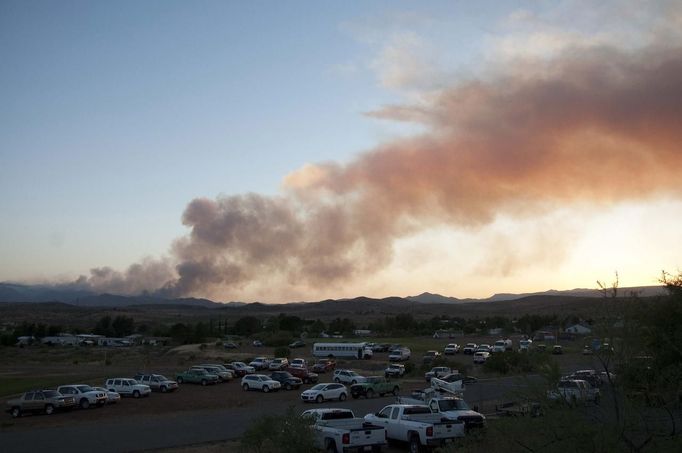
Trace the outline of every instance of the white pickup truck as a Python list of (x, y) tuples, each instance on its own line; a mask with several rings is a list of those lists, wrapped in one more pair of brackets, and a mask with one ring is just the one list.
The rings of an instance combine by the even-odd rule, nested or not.
[(458, 396), (446, 396), (432, 389), (428, 389), (424, 391), (416, 391), (412, 393), (411, 398), (399, 397), (398, 401), (403, 404), (426, 404), (432, 411), (450, 419), (459, 420), (463, 422), (467, 431), (476, 428), (481, 428), (486, 426), (486, 419), (484, 415), (470, 408), (464, 399)]
[(456, 438), (465, 436), (464, 425), (463, 421), (447, 419), (440, 414), (433, 414), (427, 405), (403, 404), (393, 404), (385, 407), (375, 414), (366, 414), (365, 420), (375, 425), (386, 427), (388, 439), (410, 443), (410, 452), (419, 452), (426, 448), (437, 447), (447, 444)]
[(313, 428), (315, 433), (315, 447), (328, 452), (342, 453), (348, 451), (356, 451), (360, 452), (367, 451), (378, 453), (386, 443), (386, 429), (368, 422), (361, 418), (356, 418), (352, 411), (347, 409), (313, 409), (303, 412), (302, 416), (311, 418), (314, 422)]
[(558, 384), (556, 390), (549, 390), (547, 393), (548, 398), (552, 400), (563, 400), (571, 404), (593, 402), (598, 405), (600, 401), (600, 392), (598, 388), (593, 388), (586, 380), (569, 379), (567, 380), (561, 380)]

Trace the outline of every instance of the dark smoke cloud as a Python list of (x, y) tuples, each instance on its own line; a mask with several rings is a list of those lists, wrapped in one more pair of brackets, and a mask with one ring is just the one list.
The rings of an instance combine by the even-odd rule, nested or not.
[[(345, 165), (331, 163), (307, 166), (286, 177), (283, 196), (271, 197), (252, 194), (193, 200), (186, 209), (182, 221), (192, 231), (173, 245), (174, 278), (166, 280), (166, 265), (129, 269), (124, 275), (95, 272), (88, 280), (94, 287), (100, 284), (139, 288), (147, 283), (169, 295), (205, 294), (217, 288), (236, 289), (261, 281), (264, 287), (272, 279), (318, 288), (343, 283), (378, 270), (391, 262), (393, 242), (426, 227), (445, 224), (457, 228), (475, 228), (488, 224), (500, 215), (531, 216), (569, 203), (608, 203), (649, 198), (663, 194), (679, 196), (682, 153), (682, 48), (670, 47), (623, 52), (610, 48), (574, 49), (551, 61), (514, 68), (513, 75), (455, 84), (426, 106), (389, 106), (372, 114), (379, 117), (422, 122), (429, 132), (408, 140), (387, 143)], [(135, 279), (135, 284), (126, 286), (126, 279)]]

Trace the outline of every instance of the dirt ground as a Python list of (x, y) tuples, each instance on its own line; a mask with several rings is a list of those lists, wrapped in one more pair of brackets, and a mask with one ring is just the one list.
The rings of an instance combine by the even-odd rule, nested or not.
[[(120, 349), (92, 348), (0, 348), (0, 396), (7, 400), (9, 395), (33, 388), (54, 388), (58, 385), (84, 383), (102, 386), (105, 379), (115, 377), (129, 377), (140, 371), (147, 371), (166, 375), (169, 379), (175, 379), (176, 373), (202, 362), (221, 363), (234, 360), (246, 360), (259, 355), (272, 356), (273, 349), (245, 347), (236, 353), (211, 346), (202, 349), (199, 345), (188, 345), (169, 349), (153, 349), (140, 347)], [(74, 410), (67, 414), (27, 416), (14, 420), (8, 415), (0, 419), (0, 428), (12, 430), (72, 424), (82, 420), (94, 421), (117, 417), (174, 412), (181, 413), (187, 411), (251, 407), (260, 403), (261, 398), (254, 398), (252, 392), (244, 392), (239, 385), (239, 378), (230, 382), (206, 387), (184, 383), (177, 392), (168, 394), (154, 393), (149, 397), (138, 400), (125, 398), (118, 404), (86, 410)], [(360, 361), (339, 361), (337, 368), (351, 368), (365, 375), (381, 375), (387, 364), (387, 353), (379, 353), (372, 360)], [(590, 358), (575, 352), (556, 357), (564, 370), (583, 368), (590, 365)], [(401, 382), (401, 394), (425, 387), (425, 382), (419, 373)], [(288, 392), (282, 391), (266, 396), (273, 402), (297, 401), (299, 393), (311, 385), (307, 385), (296, 391)], [(482, 378), (487, 377), (480, 366), (472, 366), (467, 373)], [(471, 357), (460, 354), (452, 358), (459, 363), (471, 364)], [(303, 356), (310, 360), (309, 348), (291, 351), (296, 356)], [(320, 382), (331, 382), (331, 374), (320, 374)], [(413, 361), (420, 358), (422, 354), (413, 352)], [(211, 446), (197, 446), (208, 449), (199, 451), (210, 451)], [(437, 340), (444, 346), (449, 340)], [(426, 347), (432, 343), (426, 340)]]

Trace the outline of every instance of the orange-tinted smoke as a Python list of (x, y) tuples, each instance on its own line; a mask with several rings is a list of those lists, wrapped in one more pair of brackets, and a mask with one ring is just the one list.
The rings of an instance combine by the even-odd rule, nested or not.
[(387, 107), (373, 115), (400, 120), (413, 119), (425, 123), (428, 132), (410, 139), (385, 144), (346, 164), (309, 165), (286, 177), (284, 195), (275, 198), (253, 194), (192, 200), (182, 218), (192, 232), (173, 246), (178, 278), (165, 284), (167, 294), (197, 294), (216, 287), (235, 288), (277, 276), (291, 283), (321, 287), (368, 275), (391, 261), (393, 241), (405, 235), (439, 223), (468, 229), (490, 223), (497, 215), (528, 216), (573, 202), (605, 204), (666, 194), (680, 195), (682, 186), (682, 48), (670, 47), (626, 53), (611, 48), (575, 49), (549, 62), (530, 64), (494, 79), (459, 82), (428, 105)]

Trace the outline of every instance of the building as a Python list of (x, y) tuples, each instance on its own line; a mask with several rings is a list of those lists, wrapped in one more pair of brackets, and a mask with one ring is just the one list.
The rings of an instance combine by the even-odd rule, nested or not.
[(587, 335), (592, 333), (592, 329), (582, 324), (576, 324), (566, 328), (565, 331), (571, 333), (579, 335)]

